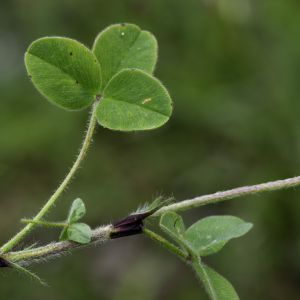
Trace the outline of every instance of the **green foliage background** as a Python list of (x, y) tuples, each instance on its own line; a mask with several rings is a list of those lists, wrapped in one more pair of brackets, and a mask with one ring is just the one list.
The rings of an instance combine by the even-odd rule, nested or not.
[[(0, 212), (1, 244), (22, 227), (18, 219), (33, 216), (62, 180), (72, 163), (82, 140), (88, 110), (68, 112), (51, 105), (36, 91), (27, 77), (23, 61), (23, 55), (32, 41), (38, 38), (55, 35), (74, 38), (91, 48), (95, 37), (102, 29), (111, 24), (125, 22), (137, 24), (141, 29), (151, 31), (159, 42), (159, 60), (155, 74), (167, 87), (174, 103), (174, 112), (169, 122), (158, 130), (131, 134), (115, 132), (99, 127), (87, 159), (60, 202), (47, 216), (47, 220), (60, 221), (65, 219), (72, 201), (79, 196), (84, 200), (88, 211), (82, 221), (95, 227), (121, 218), (158, 194), (173, 195), (179, 200), (245, 185), (250, 185), (299, 175), (300, 165), (300, 42), (299, 1), (293, 0), (184, 0), (125, 0), (121, 1), (79, 0), (26, 1), (15, 0), (0, 2)], [(133, 236), (77, 252), (70, 256), (30, 268), (48, 282), (51, 288), (45, 288), (14, 272), (1, 269), (0, 296), (4, 299), (102, 299), (106, 300), (207, 299), (192, 270), (173, 255), (143, 236)], [(231, 214), (253, 223), (254, 227), (246, 236), (229, 242), (220, 253), (202, 259), (228, 279), (233, 285), (242, 299), (300, 299), (300, 194), (299, 188), (237, 199), (184, 212), (183, 217), (187, 226), (208, 215)], [(60, 229), (38, 228), (23, 243), (28, 244), (37, 240), (43, 245), (59, 238)]]

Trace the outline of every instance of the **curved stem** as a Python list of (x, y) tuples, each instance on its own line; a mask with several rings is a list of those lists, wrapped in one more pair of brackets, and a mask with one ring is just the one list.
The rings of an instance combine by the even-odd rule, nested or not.
[(196, 198), (165, 206), (160, 209), (152, 215), (148, 217), (148, 219), (162, 215), (163, 213), (173, 211), (173, 212), (186, 210), (189, 209), (207, 204), (218, 202), (220, 201), (232, 199), (237, 197), (249, 195), (267, 191), (273, 191), (293, 187), (300, 185), (300, 176), (286, 179), (251, 186), (247, 186), (234, 189), (230, 190), (202, 196)]
[[(92, 138), (93, 133), (96, 125), (96, 108), (99, 102), (99, 98), (97, 98), (94, 104), (87, 131), (86, 136), (79, 154), (73, 166), (69, 172), (64, 180), (53, 195), (43, 207), (33, 220), (34, 221), (39, 221), (45, 214), (50, 208), (58, 198), (66, 187), (74, 175), (85, 155)], [(14, 245), (25, 235), (36, 225), (32, 223), (24, 227), (21, 231), (5, 244), (1, 248), (0, 250), (2, 254), (8, 250)]]

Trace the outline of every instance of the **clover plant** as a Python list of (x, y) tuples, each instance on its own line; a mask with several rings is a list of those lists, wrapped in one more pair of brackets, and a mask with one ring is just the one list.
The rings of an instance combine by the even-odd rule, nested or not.
[[(74, 200), (66, 220), (60, 223), (42, 220), (66, 187), (78, 168), (87, 150), (97, 123), (109, 129), (123, 131), (134, 131), (154, 129), (166, 123), (170, 118), (172, 111), (172, 103), (169, 93), (159, 80), (152, 75), (157, 59), (157, 43), (155, 38), (150, 32), (142, 30), (134, 24), (116, 24), (105, 29), (97, 37), (91, 50), (75, 40), (61, 37), (47, 37), (36, 40), (29, 47), (25, 55), (25, 63), (30, 79), (37, 89), (51, 102), (59, 107), (72, 111), (91, 107), (91, 115), (87, 132), (78, 157), (70, 171), (59, 187), (40, 211), (33, 219), (24, 219), (20, 221), (27, 224), (21, 231), (0, 248), (0, 267), (9, 267), (31, 275), (43, 284), (45, 284), (39, 277), (25, 268), (31, 263), (87, 245), (103, 242), (113, 239), (141, 233), (153, 239), (171, 251), (195, 269), (196, 274), (202, 282), (210, 298), (217, 300), (231, 300), (238, 299), (237, 294), (232, 286), (226, 279), (203, 263), (203, 257), (219, 251), (230, 239), (240, 237), (251, 229), (252, 224), (232, 216), (211, 216), (198, 221), (186, 230), (182, 218), (176, 212), (219, 201), (259, 192), (275, 190), (298, 185), (300, 181), (299, 177), (221, 192), (175, 203), (171, 203), (173, 199), (158, 198), (144, 209), (106, 226), (99, 227), (93, 230), (87, 224), (77, 222), (85, 215), (85, 205), (81, 199)], [(39, 247), (35, 244), (18, 252), (10, 251), (35, 225), (54, 226), (62, 227), (62, 232), (56, 243)], [(146, 228), (144, 220), (160, 217), (160, 226), (170, 241)]]

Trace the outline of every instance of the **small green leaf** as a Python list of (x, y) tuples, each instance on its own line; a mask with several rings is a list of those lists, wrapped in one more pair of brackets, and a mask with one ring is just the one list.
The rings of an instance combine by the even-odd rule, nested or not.
[(131, 24), (116, 24), (107, 28), (99, 34), (94, 43), (93, 52), (97, 58), (101, 66), (102, 80), (101, 92), (102, 92), (112, 77), (122, 69), (131, 68), (135, 68), (140, 69), (150, 74), (153, 72), (157, 57), (157, 42), (153, 35), (149, 32), (145, 31), (141, 31), (141, 29), (135, 25)]
[(221, 249), (227, 242), (229, 240), (243, 235), (250, 230), (253, 225), (250, 223), (246, 223), (241, 219), (231, 216), (211, 216), (213, 217), (208, 217), (201, 220), (192, 225), (186, 232), (186, 238), (192, 246), (192, 247), (198, 251), (199, 255), (205, 255), (213, 253)]
[(172, 112), (172, 103), (169, 94), (159, 81), (148, 74), (142, 71), (134, 69), (128, 69), (122, 71), (113, 77), (105, 89), (101, 100), (97, 107), (96, 116), (100, 124), (105, 127), (116, 130), (127, 131), (152, 129), (160, 126), (167, 122)]
[(197, 253), (188, 243), (188, 242), (185, 237), (185, 231), (184, 224), (182, 218), (178, 215), (172, 212), (167, 212), (162, 215), (160, 222), (160, 225), (163, 230), (172, 238), (186, 251), (190, 254), (193, 261), (198, 262), (200, 261), (200, 257)]
[(78, 198), (74, 200), (70, 209), (70, 210), (67, 222), (69, 223), (73, 223), (82, 218), (85, 213), (86, 212), (84, 203), (83, 202), (80, 198)]
[(78, 110), (86, 107), (92, 103), (100, 90), (101, 80), (101, 75), (99, 63), (93, 53), (83, 45), (74, 40), (60, 37), (46, 37), (35, 41), (29, 47), (25, 55), (25, 62), (28, 73), (32, 81), (40, 92), (51, 101), (57, 105), (70, 110)]
[(79, 243), (89, 243), (91, 239), (92, 235), (92, 231), (90, 227), (86, 224), (82, 223), (72, 223), (68, 229), (68, 237), (69, 239)]
[(214, 271), (210, 268), (203, 264), (199, 263), (194, 263), (193, 266), (204, 285), (207, 292), (212, 300), (238, 300), (239, 298), (235, 291), (233, 287), (225, 278)]
[(68, 227), (65, 227), (62, 231), (59, 239), (60, 241), (64, 241), (68, 239)]

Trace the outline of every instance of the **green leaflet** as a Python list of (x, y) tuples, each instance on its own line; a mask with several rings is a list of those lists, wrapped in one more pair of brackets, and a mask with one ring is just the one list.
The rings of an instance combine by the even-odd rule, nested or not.
[(25, 62), (28, 73), (32, 81), (40, 92), (52, 102), (57, 105), (70, 110), (78, 110), (86, 107), (91, 104), (100, 90), (101, 78), (101, 74), (99, 64), (93, 53), (83, 45), (74, 40), (60, 37), (46, 37), (35, 41), (29, 47), (25, 55)]
[(233, 216), (212, 216), (200, 220), (187, 229), (186, 233), (186, 237), (190, 244), (197, 250), (199, 255), (205, 255), (213, 253), (221, 249), (230, 239), (238, 237), (243, 235), (251, 229), (253, 225), (249, 223), (244, 222), (243, 220)]
[(91, 240), (92, 235), (92, 231), (90, 227), (86, 224), (82, 223), (74, 223), (72, 224), (71, 224), (67, 231), (68, 237), (69, 239), (79, 243), (89, 243)]
[(194, 263), (193, 266), (204, 285), (206, 291), (212, 300), (238, 300), (239, 298), (234, 289), (232, 285), (222, 276), (207, 266), (201, 263)]
[(96, 115), (98, 122), (103, 126), (112, 129), (126, 131), (152, 129), (160, 126), (167, 122), (172, 112), (172, 103), (169, 94), (159, 81), (148, 74), (142, 71), (135, 69), (127, 69), (122, 71), (113, 77), (103, 92), (103, 96), (97, 108)]
[(131, 24), (117, 24), (108, 27), (98, 35), (94, 43), (93, 52), (99, 61), (101, 68), (102, 77), (101, 94), (112, 77), (122, 69), (131, 68), (136, 68), (144, 71), (150, 74), (153, 72), (157, 57), (157, 43), (155, 37), (149, 32), (145, 31), (141, 31), (141, 29), (135, 25)]
[(70, 209), (70, 210), (67, 222), (69, 223), (73, 223), (77, 221), (84, 216), (85, 212), (86, 212), (84, 203), (83, 202), (80, 198), (78, 198), (74, 200)]

